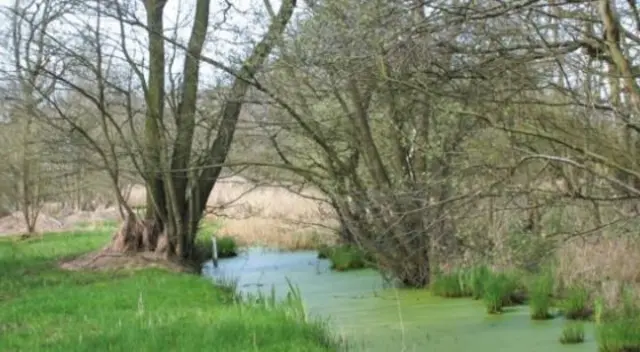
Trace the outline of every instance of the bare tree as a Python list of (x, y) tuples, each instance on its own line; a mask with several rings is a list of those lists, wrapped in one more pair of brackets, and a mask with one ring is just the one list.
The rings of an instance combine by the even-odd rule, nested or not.
[(37, 220), (46, 191), (44, 188), (47, 181), (53, 179), (51, 172), (48, 168), (45, 155), (47, 151), (39, 141), (38, 136), (44, 132), (39, 120), (43, 115), (41, 108), (47, 97), (54, 93), (56, 81), (45, 74), (41, 68), (45, 66), (55, 66), (59, 64), (47, 49), (46, 42), (50, 25), (68, 12), (68, 8), (53, 1), (45, 1), (38, 3), (28, 1), (16, 0), (9, 12), (19, 14), (20, 16), (5, 15), (12, 20), (10, 26), (9, 47), (12, 51), (11, 61), (12, 71), (8, 73), (12, 79), (7, 88), (12, 92), (4, 96), (8, 119), (4, 134), (8, 154), (5, 160), (9, 165), (14, 182), (18, 184), (14, 197), (23, 215), (28, 234), (35, 232)]
[[(92, 20), (76, 26), (76, 31), (63, 42), (49, 32), (48, 41), (56, 56), (64, 58), (67, 65), (65, 72), (48, 67), (41, 69), (60, 86), (59, 94), (46, 100), (55, 115), (48, 120), (59, 129), (65, 130), (80, 137), (82, 146), (96, 152), (104, 169), (110, 177), (126, 219), (110, 248), (117, 251), (153, 251), (175, 259), (190, 260), (195, 256), (194, 239), (209, 195), (220, 173), (232, 142), (237, 121), (249, 83), (271, 51), (274, 43), (284, 30), (296, 5), (296, 0), (284, 1), (278, 14), (272, 21), (265, 35), (237, 70), (227, 69), (235, 78), (229, 86), (229, 94), (218, 113), (208, 115), (212, 132), (204, 150), (197, 153), (193, 150), (199, 89), (202, 54), (209, 28), (210, 0), (196, 1), (189, 41), (183, 45), (167, 35), (164, 21), (166, 0), (143, 0), (145, 19), (139, 19), (136, 12), (137, 2), (117, 2), (99, 1), (83, 4), (77, 11), (89, 16)], [(147, 211), (143, 219), (138, 219), (120, 192), (123, 158), (128, 158), (147, 187)], [(166, 72), (168, 65), (166, 47), (168, 43), (184, 52), (184, 65), (175, 89), (168, 94)], [(136, 28), (146, 33), (148, 65), (136, 60), (126, 28)], [(114, 20), (119, 28), (116, 38), (105, 31), (103, 21)], [(88, 111), (69, 104), (71, 95), (81, 97)], [(177, 93), (174, 108), (167, 109), (172, 93)], [(15, 17), (27, 20), (20, 11), (13, 11)], [(137, 88), (143, 92), (142, 96), (134, 94)], [(120, 55), (115, 54), (114, 42)]]

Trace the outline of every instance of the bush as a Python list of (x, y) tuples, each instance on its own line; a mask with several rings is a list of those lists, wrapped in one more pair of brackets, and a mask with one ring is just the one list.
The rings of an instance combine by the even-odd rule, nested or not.
[(562, 301), (562, 310), (566, 319), (573, 320), (588, 320), (592, 315), (594, 310), (589, 307), (589, 294), (586, 288), (579, 286), (575, 286), (568, 289), (567, 297)]
[(584, 325), (580, 323), (568, 323), (563, 329), (561, 336), (559, 340), (561, 344), (576, 344), (584, 342), (585, 336)]
[(367, 257), (363, 251), (356, 247), (351, 245), (342, 245), (328, 249), (325, 253), (330, 261), (331, 263), (331, 269), (338, 271), (343, 271), (361, 269), (367, 267)]
[(553, 276), (548, 273), (544, 273), (534, 279), (529, 288), (529, 303), (531, 311), (531, 318), (535, 320), (542, 320), (551, 319), (552, 317), (550, 310), (552, 302), (553, 284)]
[(483, 297), (487, 310), (488, 314), (497, 314), (502, 313), (503, 307), (513, 304), (512, 298), (518, 287), (518, 282), (512, 277), (504, 273), (498, 273), (491, 276), (486, 282), (483, 289)]

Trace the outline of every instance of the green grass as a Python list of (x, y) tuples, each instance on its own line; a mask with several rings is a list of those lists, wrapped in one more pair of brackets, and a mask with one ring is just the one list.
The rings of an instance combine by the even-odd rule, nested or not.
[(356, 247), (351, 245), (340, 245), (334, 247), (323, 249), (322, 254), (328, 258), (331, 263), (331, 269), (337, 271), (343, 271), (356, 270), (366, 268), (370, 260), (363, 251)]
[(590, 308), (589, 301), (589, 293), (587, 289), (581, 286), (569, 287), (567, 297), (562, 301), (561, 308), (566, 319), (573, 320), (587, 320), (593, 315), (593, 309)]
[(448, 298), (452, 298), (467, 297), (471, 296), (470, 292), (466, 289), (464, 273), (462, 270), (445, 274), (439, 274), (435, 276), (433, 281), (430, 285), (431, 292), (437, 296)]
[[(213, 243), (212, 236), (218, 232), (221, 224), (213, 222), (203, 222), (201, 225), (196, 237), (194, 250), (196, 250), (195, 259), (202, 262), (212, 259), (213, 255)], [(216, 245), (218, 258), (228, 258), (237, 256), (239, 251), (237, 243), (233, 237), (228, 236), (216, 237)]]
[(464, 269), (459, 269), (450, 273), (436, 273), (430, 286), (431, 291), (434, 295), (448, 298), (471, 297), (475, 299), (479, 299), (483, 297), (484, 289), (486, 282), (490, 279), (493, 274), (485, 265)]
[(616, 309), (607, 309), (600, 306), (598, 310), (597, 329), (597, 339), (600, 352), (633, 352), (640, 351), (640, 305), (628, 293), (623, 299), (622, 304)]
[(621, 318), (611, 321), (605, 322), (598, 326), (597, 333), (599, 352), (631, 352), (640, 351), (640, 317), (636, 317), (634, 318)]
[(490, 314), (496, 314), (502, 312), (502, 307), (523, 303), (522, 295), (525, 291), (514, 274), (500, 273), (495, 273), (485, 266), (478, 266), (464, 269), (459, 269), (449, 273), (445, 273), (439, 272), (434, 274), (430, 288), (431, 291), (434, 295), (447, 298), (453, 298), (470, 297), (476, 299), (484, 299), (487, 309)]
[(469, 275), (469, 285), (471, 289), (473, 299), (481, 299), (484, 294), (484, 288), (485, 284), (491, 277), (492, 273), (488, 267), (483, 265), (484, 266), (478, 266), (471, 269)]
[(584, 324), (572, 322), (565, 325), (559, 340), (561, 344), (576, 344), (583, 343), (585, 338), (585, 333)]
[[(218, 258), (227, 258), (234, 257), (238, 255), (238, 247), (236, 242), (234, 238), (228, 236), (216, 238), (216, 245), (218, 254)], [(213, 252), (213, 242), (211, 236), (198, 236), (195, 244), (200, 256), (205, 259), (211, 259)]]
[(59, 259), (97, 249), (109, 241), (111, 232), (97, 231), (92, 233), (52, 234), (28, 240), (0, 239), (0, 347), (0, 351), (199, 351), (336, 351), (337, 345), (327, 332), (326, 325), (307, 321), (295, 299), (279, 303), (245, 299), (238, 301), (233, 291), (223, 287), (216, 287), (209, 281), (194, 275), (172, 273), (161, 269), (146, 269), (135, 271), (103, 272), (66, 272), (57, 268), (56, 263)]
[(531, 314), (531, 318), (534, 320), (543, 320), (550, 319), (553, 317), (550, 310), (552, 304), (553, 284), (554, 284), (553, 277), (549, 272), (544, 272), (533, 279), (529, 288), (529, 303)]
[(503, 312), (503, 308), (514, 303), (512, 298), (518, 287), (518, 282), (514, 277), (505, 273), (495, 273), (489, 277), (484, 286), (483, 298), (486, 308), (488, 314), (499, 314)]
[(449, 273), (439, 273), (435, 275), (431, 284), (430, 285), (430, 290), (434, 295), (449, 298), (472, 297), (474, 294), (471, 277), (472, 270), (460, 269)]
[(318, 253), (317, 258), (320, 259), (328, 259), (333, 249), (334, 248), (325, 244), (321, 244), (323, 245), (319, 245), (317, 249)]

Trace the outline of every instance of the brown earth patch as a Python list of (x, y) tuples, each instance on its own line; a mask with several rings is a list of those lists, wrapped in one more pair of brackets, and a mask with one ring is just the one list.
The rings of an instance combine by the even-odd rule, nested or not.
[(193, 266), (168, 259), (161, 255), (151, 252), (129, 253), (122, 253), (113, 251), (107, 248), (99, 251), (86, 254), (76, 258), (64, 260), (59, 262), (60, 267), (65, 270), (76, 271), (86, 270), (93, 271), (137, 270), (147, 268), (160, 268), (168, 270), (172, 272), (192, 273), (196, 272)]

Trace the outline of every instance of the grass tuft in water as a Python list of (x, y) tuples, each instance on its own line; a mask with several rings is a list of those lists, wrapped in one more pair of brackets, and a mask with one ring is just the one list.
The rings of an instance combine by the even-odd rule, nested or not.
[(544, 320), (551, 319), (553, 316), (550, 311), (552, 303), (553, 285), (553, 277), (549, 272), (545, 272), (534, 278), (529, 287), (529, 303), (531, 314), (531, 318), (534, 320)]
[(469, 284), (472, 295), (472, 298), (477, 300), (482, 298), (484, 293), (484, 288), (485, 284), (491, 277), (492, 273), (487, 266), (482, 265), (472, 268), (469, 273)]
[(219, 258), (227, 258), (234, 257), (238, 255), (238, 247), (236, 242), (234, 238), (229, 236), (224, 236), (217, 239), (217, 249)]
[(368, 258), (362, 250), (352, 245), (341, 245), (325, 250), (324, 253), (331, 262), (331, 269), (338, 271), (345, 271), (362, 269), (367, 267)]
[(435, 274), (430, 287), (432, 293), (437, 296), (448, 298), (471, 297), (475, 299), (482, 298), (485, 284), (492, 277), (492, 272), (485, 266), (479, 266), (466, 269), (461, 269), (448, 273), (441, 273)]
[(488, 314), (498, 314), (502, 313), (504, 307), (512, 304), (511, 298), (514, 294), (518, 286), (518, 282), (511, 276), (505, 273), (494, 273), (485, 283), (483, 291), (483, 298)]
[(452, 272), (454, 273), (440, 274), (436, 275), (433, 281), (430, 286), (431, 291), (434, 295), (447, 298), (456, 298), (469, 296), (468, 292), (465, 289), (465, 284), (463, 278), (462, 272)]
[(317, 249), (318, 253), (317, 258), (320, 259), (328, 259), (331, 253), (332, 249), (332, 247), (325, 244), (320, 244)]
[(583, 343), (585, 339), (585, 331), (583, 323), (570, 322), (564, 326), (562, 333), (559, 339), (561, 344), (576, 344)]
[(636, 352), (640, 351), (640, 306), (628, 291), (623, 298), (621, 306), (616, 309), (608, 309), (601, 305), (597, 309), (597, 335), (598, 347), (600, 352)]
[(562, 301), (561, 306), (565, 318), (571, 320), (589, 320), (593, 314), (593, 310), (589, 304), (589, 292), (584, 286), (573, 286), (568, 289), (567, 297)]

